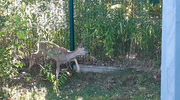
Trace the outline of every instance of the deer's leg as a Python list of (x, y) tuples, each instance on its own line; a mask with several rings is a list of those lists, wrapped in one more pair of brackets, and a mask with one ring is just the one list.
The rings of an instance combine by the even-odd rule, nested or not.
[(56, 63), (56, 80), (58, 80), (58, 77), (60, 69), (60, 64), (57, 60)]
[(78, 63), (76, 58), (75, 60), (74, 58), (74, 60), (76, 64), (76, 72), (80, 72), (80, 68)]
[(36, 58), (35, 56), (37, 55), (34, 54), (30, 56), (29, 61), (29, 65), (28, 70), (30, 70), (33, 65), (34, 65), (36, 61), (35, 62)]
[(29, 60), (29, 65), (28, 70), (30, 70), (32, 66), (37, 62), (35, 61), (41, 57), (41, 53), (37, 52), (39, 53), (36, 53), (32, 54)]
[(36, 62), (32, 59), (29, 60), (29, 65), (28, 70), (32, 69), (31, 68), (35, 63)]

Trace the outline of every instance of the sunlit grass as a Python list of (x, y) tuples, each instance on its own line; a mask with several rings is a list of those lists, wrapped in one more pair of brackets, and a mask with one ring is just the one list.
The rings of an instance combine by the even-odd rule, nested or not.
[(24, 88), (20, 86), (17, 86), (13, 87), (7, 88), (9, 87), (3, 87), (2, 89), (4, 93), (4, 98), (11, 98), (13, 100), (45, 100), (45, 98), (47, 94), (47, 89), (44, 87), (39, 88), (35, 86), (31, 88), (27, 89), (29, 88)]

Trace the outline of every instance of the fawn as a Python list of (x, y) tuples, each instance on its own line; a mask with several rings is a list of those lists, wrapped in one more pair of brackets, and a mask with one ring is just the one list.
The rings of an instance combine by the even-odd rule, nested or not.
[(81, 71), (80, 70), (80, 68), (77, 61), (76, 57), (78, 56), (87, 54), (88, 52), (85, 48), (79, 47), (74, 51), (71, 51), (57, 45), (57, 44), (47, 41), (40, 41), (42, 42), (38, 42), (37, 47), (38, 48), (36, 52), (32, 54), (31, 58), (29, 62), (29, 69), (31, 69), (31, 67), (36, 63), (36, 59), (37, 60), (41, 57), (50, 59), (54, 59), (56, 62), (56, 79), (58, 79), (58, 77), (60, 69), (60, 65), (63, 64), (64, 64), (70, 61), (74, 60), (77, 68), (76, 69), (77, 72)]

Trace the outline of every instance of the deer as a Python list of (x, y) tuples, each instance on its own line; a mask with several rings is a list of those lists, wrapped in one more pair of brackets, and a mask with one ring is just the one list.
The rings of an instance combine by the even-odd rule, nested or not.
[(29, 62), (29, 66), (28, 69), (30, 70), (32, 66), (36, 63), (36, 59), (37, 60), (41, 57), (49, 59), (54, 59), (56, 62), (56, 80), (58, 80), (59, 73), (60, 69), (60, 65), (63, 64), (64, 64), (71, 61), (75, 61), (76, 67), (76, 72), (79, 72), (80, 70), (80, 68), (76, 58), (78, 56), (82, 56), (87, 54), (88, 52), (85, 48), (81, 47), (78, 47), (75, 51), (71, 51), (66, 49), (65, 48), (58, 45), (52, 42), (46, 41), (41, 41), (37, 43), (37, 51), (34, 53), (33, 53)]

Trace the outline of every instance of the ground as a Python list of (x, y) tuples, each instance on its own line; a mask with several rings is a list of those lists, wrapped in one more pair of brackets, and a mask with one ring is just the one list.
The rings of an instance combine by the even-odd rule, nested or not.
[[(70, 77), (68, 79), (64, 85), (63, 85), (59, 88), (60, 92), (57, 93), (53, 92), (53, 86), (50, 82), (46, 80), (41, 76), (30, 76), (33, 78), (26, 78), (20, 80), (22, 81), (16, 81), (16, 84), (11, 84), (8, 88), (4, 88), (3, 93), (3, 95), (0, 95), (0, 98), (8, 98), (8, 100), (29, 100), (41, 100), (45, 100), (43, 99), (50, 100), (160, 100), (160, 75), (158, 74), (154, 74), (150, 72), (138, 71), (134, 69), (130, 68), (128, 68), (123, 70), (114, 72), (102, 73), (75, 73)], [(20, 97), (21, 94), (21, 99)]]

